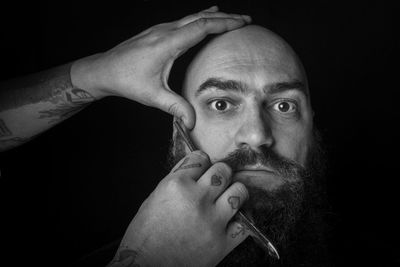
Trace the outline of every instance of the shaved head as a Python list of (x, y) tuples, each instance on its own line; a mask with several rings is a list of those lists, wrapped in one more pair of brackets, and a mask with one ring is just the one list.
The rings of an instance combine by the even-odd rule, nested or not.
[(226, 33), (215, 38), (206, 45), (197, 55), (190, 64), (186, 74), (183, 89), (184, 96), (188, 96), (188, 89), (196, 87), (203, 76), (207, 76), (222, 65), (229, 65), (225, 68), (228, 70), (231, 64), (234, 70), (239, 72), (255, 65), (263, 65), (271, 75), (280, 73), (281, 78), (286, 78), (299, 77), (303, 83), (307, 84), (307, 80), (305, 72), (300, 60), (288, 43), (279, 36), (271, 31), (263, 27), (255, 25), (249, 25)]

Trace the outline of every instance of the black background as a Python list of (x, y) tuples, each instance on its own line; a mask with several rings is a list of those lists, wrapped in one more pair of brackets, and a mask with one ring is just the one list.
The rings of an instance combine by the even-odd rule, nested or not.
[[(330, 238), (330, 249), (336, 266), (400, 266), (400, 220), (397, 215), (400, 203), (398, 166), (399, 152), (398, 62), (394, 55), (398, 47), (395, 17), (398, 13), (394, 6), (384, 1), (366, 2), (336, 1), (208, 1), (188, 2), (150, 1), (110, 1), (106, 2), (52, 1), (30, 4), (19, 2), (1, 7), (1, 80), (7, 79), (57, 66), (110, 48), (155, 24), (174, 20), (216, 4), (225, 12), (247, 14), (253, 17), (254, 23), (266, 26), (280, 35), (290, 43), (303, 61), (308, 74), (316, 123), (322, 133), (328, 151), (329, 165), (327, 177), (329, 199), (332, 209), (329, 217), (334, 226)], [(167, 172), (164, 164), (171, 134), (171, 117), (162, 112), (122, 98), (110, 97), (93, 104), (77, 115), (52, 129), (25, 145), (0, 155), (1, 230), (2, 258), (18, 266), (37, 263), (43, 266), (63, 266), (74, 262), (102, 247), (110, 248), (103, 255), (109, 257), (141, 203)], [(183, 75), (183, 70), (176, 67), (173, 72), (178, 76)]]

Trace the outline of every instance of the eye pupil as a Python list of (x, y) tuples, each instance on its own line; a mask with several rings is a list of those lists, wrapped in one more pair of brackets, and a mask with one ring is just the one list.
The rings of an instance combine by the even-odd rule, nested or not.
[(217, 101), (215, 104), (216, 109), (219, 110), (225, 110), (227, 106), (227, 103), (224, 101)]
[(280, 102), (282, 103), (279, 103), (278, 107), (281, 112), (286, 112), (290, 110), (290, 106), (289, 103), (285, 102)]

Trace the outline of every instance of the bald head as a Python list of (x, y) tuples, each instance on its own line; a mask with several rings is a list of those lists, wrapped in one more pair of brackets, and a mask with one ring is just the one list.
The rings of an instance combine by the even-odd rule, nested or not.
[(184, 95), (188, 97), (188, 89), (193, 89), (201, 83), (204, 78), (211, 75), (217, 71), (247, 72), (255, 74), (254, 71), (263, 69), (270, 78), (274, 77), (274, 80), (295, 79), (301, 80), (306, 86), (307, 80), (302, 64), (289, 44), (276, 34), (269, 30), (260, 26), (254, 25), (249, 25), (218, 36), (211, 41), (199, 52), (190, 65), (187, 71), (184, 84)]

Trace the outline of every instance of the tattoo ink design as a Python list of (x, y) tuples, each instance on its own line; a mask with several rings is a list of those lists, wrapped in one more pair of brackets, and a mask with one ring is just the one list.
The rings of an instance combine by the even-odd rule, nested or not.
[(217, 175), (212, 175), (211, 180), (211, 185), (216, 186), (220, 186), (222, 183), (222, 177)]
[(0, 150), (7, 147), (10, 148), (15, 147), (28, 141), (34, 137), (24, 138), (16, 136), (13, 136), (13, 134), (9, 129), (5, 123), (4, 120), (0, 119)]
[(230, 204), (232, 209), (235, 210), (237, 210), (239, 208), (240, 202), (240, 197), (236, 196), (230, 196), (228, 199), (228, 203)]
[(199, 163), (190, 164), (186, 165), (189, 160), (189, 158), (185, 158), (181, 164), (180, 164), (178, 168), (173, 171), (174, 173), (178, 171), (183, 169), (187, 169), (200, 167), (203, 166)]
[(0, 139), (0, 149), (3, 145), (5, 147), (9, 147), (11, 148), (17, 146), (26, 142), (27, 142), (33, 138), (34, 137), (30, 138), (12, 137), (14, 138)]
[(231, 235), (232, 238), (235, 238), (239, 236), (240, 235), (242, 235), (242, 237), (245, 233), (246, 227), (241, 224), (239, 224), (237, 228), (238, 231), (232, 234)]
[(10, 136), (12, 135), (11, 131), (10, 131), (5, 123), (1, 118), (0, 120), (0, 138), (1, 138), (5, 137)]
[(46, 118), (50, 118), (49, 124), (62, 119), (66, 118), (84, 107), (91, 102), (95, 100), (93, 96), (87, 92), (81, 89), (74, 88), (69, 92), (65, 92), (65, 94), (67, 101), (64, 100), (62, 103), (58, 104), (57, 108), (47, 110), (39, 111), (40, 115), (39, 118), (41, 119)]
[(129, 249), (123, 249), (118, 251), (115, 257), (107, 266), (108, 267), (140, 267), (140, 265), (136, 263), (136, 259), (139, 253), (137, 251)]

